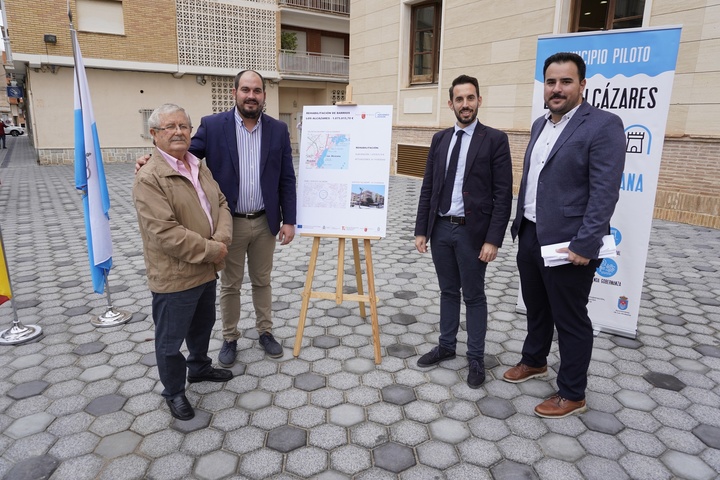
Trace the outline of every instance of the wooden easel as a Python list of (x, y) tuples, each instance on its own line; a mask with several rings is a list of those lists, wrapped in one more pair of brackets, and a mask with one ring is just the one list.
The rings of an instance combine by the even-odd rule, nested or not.
[[(335, 300), (338, 305), (346, 300), (359, 302), (360, 313), (361, 317), (366, 318), (365, 301), (370, 305), (375, 363), (379, 365), (382, 361), (380, 346), (379, 328), (377, 312), (377, 298), (375, 293), (374, 274), (370, 241), (378, 239), (382, 237), (349, 237), (337, 235), (301, 234), (301, 236), (313, 236), (313, 243), (306, 281), (302, 296), (302, 302), (293, 353), (296, 358), (300, 353), (302, 340), (310, 298), (318, 298)], [(338, 259), (336, 285), (335, 292), (312, 291), (312, 286), (321, 238), (338, 238)], [(347, 238), (351, 238), (354, 257), (355, 276), (357, 284), (357, 294), (347, 294), (343, 293), (345, 242)], [(363, 239), (368, 290), (367, 294), (363, 293), (362, 273), (360, 264), (359, 239)]]
[[(360, 316), (366, 318), (365, 301), (370, 304), (375, 363), (379, 365), (382, 361), (380, 346), (379, 328), (377, 312), (377, 298), (375, 293), (374, 276), (370, 241), (380, 239), (379, 236), (362, 237), (325, 234), (302, 234), (300, 235), (313, 237), (313, 243), (306, 281), (302, 296), (301, 309), (293, 352), (295, 357), (299, 356), (310, 298), (320, 298), (334, 300), (339, 305), (346, 300), (359, 302)], [(338, 259), (336, 285), (335, 292), (312, 291), (312, 285), (317, 262), (319, 247), (321, 238), (338, 238)], [(355, 274), (357, 286), (357, 294), (343, 294), (345, 243), (347, 238), (351, 238), (353, 247)], [(368, 287), (368, 294), (363, 293), (362, 273), (360, 263), (358, 239), (363, 239), (366, 265), (366, 271)], [(347, 85), (346, 90), (345, 100), (336, 103), (336, 105), (347, 106), (356, 106), (352, 99), (352, 85)]]

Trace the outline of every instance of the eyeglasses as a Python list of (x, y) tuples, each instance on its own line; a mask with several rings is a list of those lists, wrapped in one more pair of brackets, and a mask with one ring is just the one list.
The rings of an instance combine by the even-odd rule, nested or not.
[(191, 130), (192, 126), (187, 125), (183, 124), (177, 125), (171, 124), (173, 125), (167, 125), (163, 127), (153, 127), (154, 130), (160, 131), (164, 131), (168, 130), (169, 131), (174, 132), (179, 128), (182, 133), (187, 132)]

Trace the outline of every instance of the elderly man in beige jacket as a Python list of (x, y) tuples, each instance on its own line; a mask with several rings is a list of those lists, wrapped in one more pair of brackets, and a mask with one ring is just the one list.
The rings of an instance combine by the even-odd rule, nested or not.
[[(162, 393), (174, 418), (188, 420), (194, 417), (194, 411), (185, 395), (186, 372), (189, 383), (206, 381), (225, 382), (232, 378), (231, 371), (213, 368), (208, 354), (209, 341), (216, 318), (215, 302), (217, 273), (222, 270), (232, 236), (232, 218), (225, 198), (207, 167), (188, 151), (192, 128), (190, 119), (184, 109), (174, 104), (163, 104), (151, 114), (148, 123), (156, 148), (148, 165), (137, 173), (133, 188), (133, 196), (143, 243), (148, 282), (152, 295), (152, 312), (155, 325), (155, 347), (159, 376), (164, 388)], [(184, 340), (190, 353), (187, 358), (179, 351)]]

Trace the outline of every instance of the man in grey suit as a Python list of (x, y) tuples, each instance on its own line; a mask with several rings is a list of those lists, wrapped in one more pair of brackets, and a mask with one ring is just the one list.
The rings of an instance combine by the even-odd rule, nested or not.
[[(587, 312), (587, 305), (595, 271), (601, 262), (598, 258), (603, 236), (609, 234), (611, 217), (618, 199), (625, 157), (625, 139), (623, 123), (617, 115), (597, 109), (582, 100), (585, 86), (585, 64), (580, 56), (570, 53), (558, 53), (547, 58), (544, 64), (544, 100), (550, 112), (534, 121), (525, 159), (517, 206), (517, 215), (511, 227), (512, 238), (519, 236), (517, 261), (522, 287), (523, 300), (527, 308), (527, 335), (523, 346), (521, 362), (504, 373), (504, 381), (519, 383), (533, 378), (547, 376), (547, 359), (552, 343), (554, 326), (557, 330), (561, 362), (557, 377), (558, 393), (535, 407), (535, 414), (545, 418), (560, 418), (586, 411), (585, 389), (593, 344), (593, 327)], [(570, 241), (569, 247), (557, 250), (566, 254), (570, 264), (545, 268), (540, 252), (541, 246)]]

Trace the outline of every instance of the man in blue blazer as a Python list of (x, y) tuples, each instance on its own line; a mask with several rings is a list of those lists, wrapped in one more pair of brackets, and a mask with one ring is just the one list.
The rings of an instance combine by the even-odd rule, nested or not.
[(455, 357), (458, 330), (460, 323), (461, 291), (466, 306), (467, 356), (469, 364), (468, 386), (478, 389), (485, 379), (484, 360), (484, 348), (487, 325), (487, 304), (484, 289), (484, 280), (487, 264), (495, 259), (502, 243), (510, 216), (512, 200), (512, 167), (508, 138), (505, 133), (481, 124), (476, 118), (482, 99), (479, 94), (478, 80), (462, 74), (451, 83), (448, 105), (458, 119), (455, 126), (435, 134), (432, 140), (419, 199), (415, 230), (415, 246), (420, 253), (427, 253), (429, 239), (441, 293), (439, 345), (418, 359), (417, 366), (428, 367)]
[[(545, 418), (560, 418), (587, 411), (585, 392), (587, 384), (587, 374), (593, 346), (593, 327), (587, 312), (587, 305), (595, 271), (601, 262), (598, 258), (603, 236), (610, 233), (610, 221), (618, 198), (625, 158), (625, 139), (623, 123), (618, 116), (598, 109), (583, 101), (586, 67), (581, 57), (572, 53), (558, 53), (547, 58), (544, 64), (544, 100), (550, 112), (535, 121), (526, 153), (515, 218), (511, 228), (513, 238), (519, 237), (517, 261), (522, 287), (523, 300), (527, 308), (527, 335), (523, 346), (521, 362), (504, 373), (504, 381), (519, 383), (533, 378), (547, 376), (547, 357), (550, 351), (555, 327), (558, 333), (559, 352), (561, 361), (557, 379), (558, 393), (535, 407), (535, 414)], [(570, 264), (545, 268), (540, 252), (540, 246), (570, 241), (568, 248), (557, 249), (566, 254)]]
[(237, 344), (240, 334), (237, 328), (240, 316), (240, 288), (243, 280), (246, 257), (255, 311), (259, 342), (270, 357), (283, 356), (283, 350), (272, 334), (272, 303), (271, 276), (276, 235), (283, 246), (294, 238), (296, 219), (296, 179), (292, 161), (292, 152), (287, 125), (263, 113), (265, 102), (265, 81), (257, 71), (245, 70), (235, 76), (233, 94), (237, 105), (232, 110), (204, 117), (191, 143), (190, 152), (199, 158), (204, 158), (227, 200), (233, 217), (233, 237), (226, 260), (226, 266), (221, 275), (220, 303), (224, 341), (218, 360), (221, 366), (231, 367), (236, 360)]

